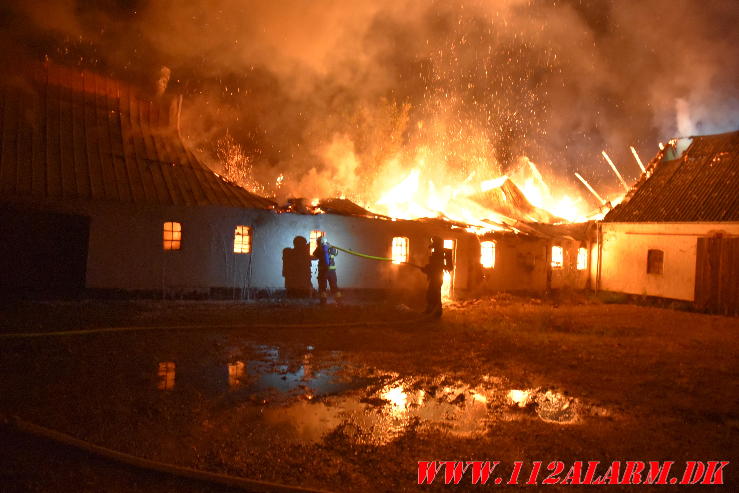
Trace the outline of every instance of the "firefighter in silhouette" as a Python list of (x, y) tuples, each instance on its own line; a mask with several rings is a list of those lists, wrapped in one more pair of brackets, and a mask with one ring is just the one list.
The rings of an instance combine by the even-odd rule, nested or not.
[(331, 246), (325, 236), (321, 236), (317, 246), (312, 255), (318, 262), (318, 271), (317, 276), (320, 300), (321, 305), (326, 304), (328, 298), (327, 287), (330, 288), (331, 293), (337, 303), (341, 303), (341, 294), (338, 288), (337, 281), (335, 258), (339, 251), (335, 247)]
[(431, 237), (431, 242), (429, 247), (430, 253), (428, 264), (422, 268), (428, 279), (428, 284), (426, 296), (427, 305), (424, 312), (431, 315), (436, 318), (440, 318), (442, 314), (441, 289), (443, 282), (443, 275), (444, 271), (452, 272), (453, 266), (452, 251), (444, 248), (442, 239), (437, 236)]

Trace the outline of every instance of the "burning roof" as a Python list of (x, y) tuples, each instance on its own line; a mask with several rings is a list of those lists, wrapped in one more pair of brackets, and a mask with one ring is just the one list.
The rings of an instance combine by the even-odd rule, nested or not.
[(249, 208), (272, 208), (274, 203), (223, 179), (208, 169), (185, 145), (179, 134), (180, 98), (150, 101), (142, 98), (131, 87), (88, 71), (79, 71), (47, 63), (33, 68), (29, 77), (21, 83), (0, 85), (0, 188), (4, 195), (43, 198), (74, 198), (168, 205), (215, 205)]
[(662, 222), (739, 221), (739, 134), (739, 130), (728, 133), (693, 137), (689, 139), (675, 139), (651, 161), (643, 178), (621, 203), (605, 216), (605, 222)]
[(510, 178), (504, 177), (498, 185), (470, 197), (469, 199), (488, 209), (513, 220), (526, 221), (558, 222), (564, 220), (557, 217), (545, 210), (534, 206), (530, 202), (519, 188)]

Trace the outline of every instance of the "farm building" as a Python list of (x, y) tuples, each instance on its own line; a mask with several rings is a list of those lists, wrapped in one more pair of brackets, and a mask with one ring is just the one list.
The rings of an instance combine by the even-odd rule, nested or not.
[(546, 220), (509, 181), (477, 198), (480, 204), (513, 219), (514, 226), (501, 225), (501, 231), (481, 237), (466, 231), (466, 225), (440, 219), (396, 220), (374, 214), (346, 200), (328, 199), (313, 207), (297, 200), (283, 208), (222, 178), (207, 167), (185, 145), (179, 131), (180, 97), (148, 96), (120, 82), (94, 74), (46, 63), (35, 67), (29, 75), (4, 81), (0, 97), (0, 223), (3, 233), (0, 245), (0, 287), (6, 294), (44, 291), (60, 294), (185, 297), (247, 297), (259, 292), (269, 294), (284, 290), (301, 296), (315, 287), (315, 267), (308, 256), (318, 236), (324, 234), (339, 247), (381, 257), (393, 257), (398, 262), (378, 262), (346, 254), (338, 257), (340, 286), (344, 289), (377, 291), (422, 289), (427, 281), (419, 269), (401, 262), (423, 265), (427, 261), (429, 237), (440, 236), (454, 253), (455, 269), (445, 284), (448, 294), (512, 291), (539, 292), (564, 286), (585, 287), (587, 277), (581, 253), (587, 246), (587, 225), (548, 227), (531, 220)]
[(721, 313), (737, 313), (739, 309), (739, 171), (739, 131), (674, 140), (648, 164), (647, 172), (620, 204), (607, 214), (597, 231), (599, 255), (593, 273), (597, 289), (694, 302), (698, 307)]
[[(179, 133), (180, 98), (147, 98), (124, 84), (86, 71), (73, 70), (47, 63), (27, 75), (4, 82), (0, 96), (0, 223), (3, 232), (0, 244), (0, 286), (6, 294), (44, 290), (58, 294), (127, 292), (140, 295), (189, 296), (244, 296), (257, 290), (277, 291), (294, 281), (311, 284), (290, 255), (290, 249), (306, 253), (310, 241), (323, 231), (334, 244), (380, 256), (390, 256), (395, 245), (396, 254), (418, 264), (425, 262), (430, 235), (439, 235), (454, 243), (458, 268), (452, 281), (456, 289), (466, 289), (477, 238), (445, 221), (390, 221), (356, 207), (322, 204), (328, 213), (302, 213), (292, 210), (278, 210), (273, 202), (251, 193), (213, 173), (186, 147)], [(423, 275), (412, 267), (370, 261), (346, 255), (341, 258), (341, 286), (350, 289), (411, 289), (424, 284)]]

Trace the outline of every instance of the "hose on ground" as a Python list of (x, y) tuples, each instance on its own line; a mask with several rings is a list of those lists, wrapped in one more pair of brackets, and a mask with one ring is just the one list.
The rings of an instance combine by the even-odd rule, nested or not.
[(249, 491), (283, 493), (299, 492), (320, 493), (327, 493), (326, 490), (321, 490), (288, 485), (227, 475), (146, 459), (90, 443), (67, 434), (25, 421), (17, 417), (2, 421), (15, 430), (81, 450), (98, 456), (146, 470), (159, 472), (181, 477), (243, 489)]

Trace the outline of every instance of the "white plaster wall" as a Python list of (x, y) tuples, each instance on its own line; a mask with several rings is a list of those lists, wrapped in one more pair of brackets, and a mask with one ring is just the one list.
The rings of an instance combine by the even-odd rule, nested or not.
[(547, 241), (542, 239), (523, 235), (518, 236), (507, 234), (491, 234), (484, 238), (488, 241), (495, 241), (496, 247), (495, 267), (491, 268), (484, 268), (479, 265), (480, 250), (478, 245), (475, 257), (480, 280), (477, 288), (484, 292), (513, 291), (542, 291), (546, 290), (547, 268)]
[[(284, 289), (284, 279), (282, 273), (283, 249), (292, 247), (295, 236), (309, 237), (312, 229), (325, 231), (330, 242), (339, 246), (375, 256), (389, 257), (393, 236), (409, 237), (410, 261), (423, 266), (427, 262), (429, 238), (434, 234), (457, 241), (457, 265), (455, 288), (461, 290), (467, 288), (470, 242), (476, 241), (473, 235), (457, 230), (409, 221), (388, 221), (327, 214), (307, 215), (218, 207), (148, 208), (114, 204), (95, 204), (94, 208), (80, 207), (75, 212), (90, 215), (91, 221), (86, 284), (88, 288), (136, 290), (234, 288)], [(422, 289), (426, 282), (425, 275), (413, 267), (364, 259), (341, 252), (337, 258), (337, 273), (340, 287), (370, 289)], [(162, 226), (165, 221), (176, 221), (182, 223), (182, 246), (180, 251), (162, 251)], [(252, 252), (248, 254), (233, 254), (233, 236), (236, 225), (252, 226)], [(311, 283), (316, 287), (315, 261)]]
[[(602, 252), (600, 289), (639, 295), (645, 295), (690, 301), (694, 301), (697, 238), (721, 233), (728, 235), (739, 235), (739, 223), (602, 223)], [(663, 275), (647, 274), (647, 252), (650, 248), (664, 251)]]
[[(308, 241), (311, 230), (325, 231), (329, 242), (343, 248), (379, 257), (390, 257), (393, 236), (409, 237), (410, 262), (424, 266), (428, 259), (428, 245), (431, 236), (436, 234), (445, 239), (457, 239), (457, 266), (455, 289), (466, 289), (469, 257), (469, 241), (476, 241), (473, 236), (458, 230), (452, 231), (442, 228), (410, 221), (388, 221), (329, 214), (307, 215), (285, 213), (273, 215), (255, 230), (255, 244), (252, 279), (256, 286), (283, 289), (282, 266), (282, 252), (285, 247), (292, 247), (295, 236), (304, 236)], [(418, 269), (404, 265), (395, 265), (390, 262), (374, 261), (340, 252), (336, 259), (339, 286), (344, 288), (389, 289), (396, 288), (415, 289), (424, 287), (427, 279)], [(312, 281), (316, 287), (315, 266), (314, 261)]]

